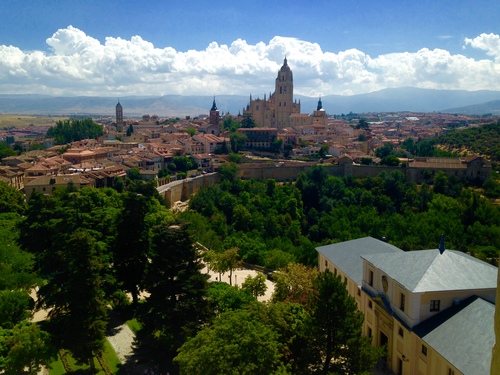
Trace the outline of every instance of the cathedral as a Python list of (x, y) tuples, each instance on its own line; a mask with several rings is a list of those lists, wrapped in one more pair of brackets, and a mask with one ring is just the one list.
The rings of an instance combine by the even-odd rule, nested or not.
[(259, 127), (270, 128), (276, 128), (279, 130), (290, 127), (316, 125), (327, 126), (327, 117), (326, 113), (322, 107), (321, 99), (319, 99), (317, 109), (312, 116), (308, 114), (300, 114), (301, 104), (293, 99), (293, 74), (285, 57), (284, 62), (278, 73), (275, 83), (275, 92), (269, 95), (269, 100), (264, 94), (264, 99), (258, 98), (254, 100), (250, 95), (250, 101), (243, 113), (248, 114), (255, 120)]

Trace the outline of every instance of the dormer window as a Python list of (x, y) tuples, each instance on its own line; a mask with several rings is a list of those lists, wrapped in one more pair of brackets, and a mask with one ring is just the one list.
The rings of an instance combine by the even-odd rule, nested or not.
[(374, 274), (372, 270), (369, 270), (369, 282), (368, 280), (369, 285), (373, 287), (373, 284)]
[(405, 310), (405, 294), (403, 293), (401, 293), (400, 298), (400, 309), (403, 313)]

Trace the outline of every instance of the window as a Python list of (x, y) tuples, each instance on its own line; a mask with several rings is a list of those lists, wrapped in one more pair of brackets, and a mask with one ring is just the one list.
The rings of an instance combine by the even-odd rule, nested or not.
[(358, 296), (361, 296), (361, 290), (362, 289), (358, 288), (357, 293)]
[(422, 345), (421, 352), (424, 356), (427, 356), (427, 347), (424, 345)]
[(326, 269), (328, 266), (328, 262), (329, 261), (325, 260), (325, 265)]
[(334, 271), (334, 275), (337, 275), (337, 270), (335, 267)]
[(372, 270), (369, 270), (369, 285), (372, 286), (373, 286), (373, 282), (374, 274)]
[(283, 90), (281, 89), (283, 89), (280, 85), (280, 94), (282, 94)]
[(403, 293), (401, 293), (400, 300), (400, 310), (404, 312), (405, 310), (405, 294)]
[(404, 337), (404, 331), (402, 327), (399, 327), (399, 329), (398, 333), (400, 337)]
[(368, 304), (368, 306), (371, 310), (373, 308), (372, 301), (369, 301)]
[(448, 370), (448, 375), (455, 375), (454, 369), (453, 371), (450, 367)]
[(432, 312), (436, 311), (440, 311), (440, 300), (431, 300), (430, 303), (430, 311)]
[(367, 334), (368, 337), (372, 337), (372, 330), (369, 326), (368, 329), (368, 336)]

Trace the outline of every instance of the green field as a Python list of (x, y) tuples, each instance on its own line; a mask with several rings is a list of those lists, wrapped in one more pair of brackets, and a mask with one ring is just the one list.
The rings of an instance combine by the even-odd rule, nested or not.
[(55, 126), (57, 121), (68, 119), (68, 116), (38, 116), (26, 115), (4, 114), (0, 114), (0, 129), (13, 127), (20, 128), (27, 127), (31, 125), (36, 126)]

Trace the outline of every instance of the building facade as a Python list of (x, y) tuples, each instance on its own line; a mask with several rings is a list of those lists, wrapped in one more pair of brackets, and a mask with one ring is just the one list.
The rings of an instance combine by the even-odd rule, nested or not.
[(396, 374), (407, 375), (430, 375), (439, 374), (452, 375), (467, 374), (474, 375), (489, 374), (494, 342), (494, 319), (498, 268), (461, 252), (445, 249), (443, 241), (438, 249), (405, 252), (390, 244), (370, 237), (324, 246), (317, 248), (320, 271), (328, 270), (340, 276), (345, 283), (350, 295), (354, 298), (365, 317), (363, 329), (364, 335), (372, 338), (373, 345), (386, 348), (386, 366)]
[(305, 126), (315, 124), (327, 126), (327, 118), (326, 113), (322, 107), (320, 98), (317, 109), (312, 116), (308, 114), (300, 114), (301, 106), (300, 101), (294, 100), (293, 95), (294, 86), (293, 83), (293, 74), (289, 66), (286, 57), (282, 66), (278, 72), (275, 82), (275, 92), (269, 95), (268, 100), (264, 94), (264, 99), (253, 99), (250, 95), (250, 102), (244, 110), (244, 114), (250, 114), (260, 128), (276, 128), (279, 130), (294, 126)]

